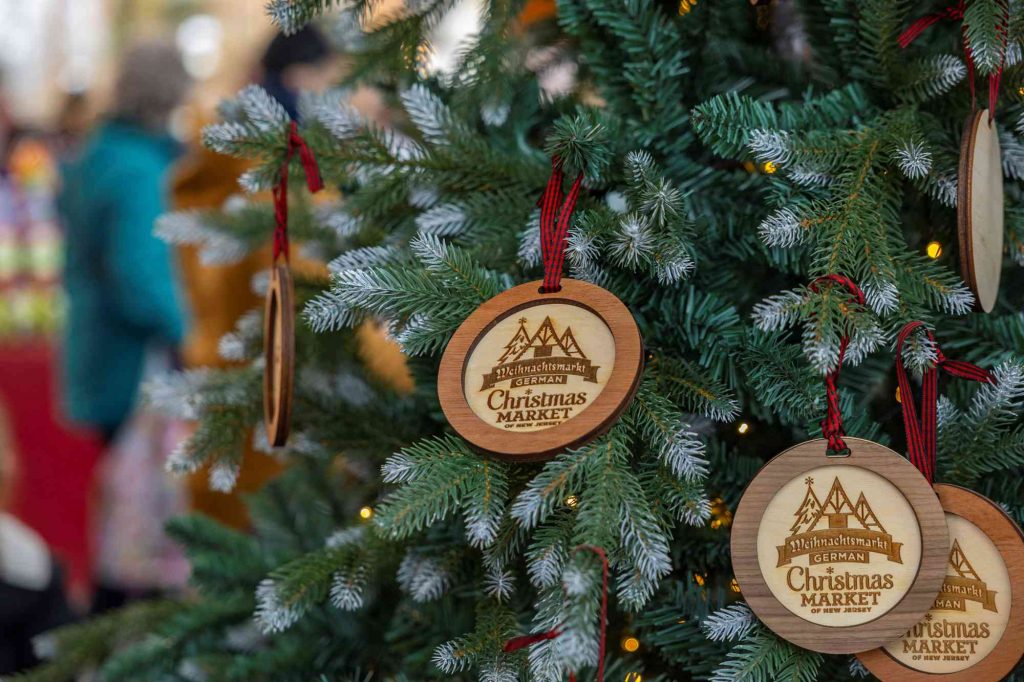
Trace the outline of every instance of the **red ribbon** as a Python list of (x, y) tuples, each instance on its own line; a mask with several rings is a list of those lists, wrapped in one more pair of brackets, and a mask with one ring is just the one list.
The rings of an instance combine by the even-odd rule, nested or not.
[[(919, 421), (908, 376), (902, 360), (903, 345), (911, 333), (916, 329), (924, 326), (923, 322), (915, 321), (905, 324), (898, 337), (896, 351), (897, 375), (910, 461), (920, 470), (929, 483), (933, 483), (936, 465), (937, 379), (939, 368), (954, 376), (974, 381), (993, 382), (991, 373), (970, 363), (947, 359), (936, 344), (937, 361), (934, 367), (924, 372), (922, 382), (921, 416)], [(935, 338), (931, 330), (926, 330), (928, 338), (934, 342)]]
[(275, 263), (282, 254), (287, 261), (289, 257), (288, 222), (288, 187), (290, 163), (294, 153), (298, 151), (305, 175), (307, 187), (312, 194), (320, 191), (324, 186), (314, 154), (304, 139), (299, 133), (297, 123), (292, 121), (290, 126), (285, 157), (281, 170), (278, 184), (273, 190), (275, 217), (275, 227), (273, 247), (273, 256)]
[(576, 177), (567, 196), (563, 197), (564, 174), (559, 157), (552, 157), (552, 172), (543, 195), (538, 203), (541, 209), (540, 224), (542, 258), (544, 266), (544, 278), (542, 292), (548, 293), (559, 291), (564, 262), (566, 242), (572, 215), (580, 193), (583, 177), (582, 172)]
[[(591, 545), (580, 545), (573, 549), (573, 554), (579, 551), (589, 551), (594, 553), (600, 558), (602, 565), (602, 586), (601, 617), (598, 660), (596, 680), (600, 682), (604, 679), (604, 662), (606, 651), (606, 639), (608, 599), (609, 565), (606, 553), (602, 548)], [(562, 634), (563, 630), (559, 627), (545, 632), (516, 637), (507, 641), (502, 649), (506, 653), (510, 653), (543, 641), (553, 640)], [(569, 672), (569, 682), (576, 682), (575, 672)]]
[[(825, 378), (827, 405), (826, 417), (820, 423), (823, 435), (827, 439), (829, 451), (835, 453), (842, 453), (848, 449), (844, 439), (844, 432), (837, 385), (846, 350), (851, 340), (845, 333), (841, 338), (837, 365), (835, 369), (827, 374)], [(862, 291), (851, 279), (842, 275), (833, 274), (820, 277), (813, 281), (809, 287), (812, 292), (819, 293), (821, 283), (837, 284), (847, 288), (861, 306), (865, 305), (865, 297)]]
[[(920, 18), (911, 24), (897, 39), (901, 48), (907, 47), (928, 28), (944, 19), (962, 21), (965, 12), (966, 4), (965, 0), (959, 0), (959, 2), (935, 13)], [(1000, 26), (1000, 33), (1004, 47), (999, 68), (989, 76), (989, 98), (988, 105), (990, 123), (993, 120), (1001, 81), (1007, 36), (1006, 17), (1008, 6), (1004, 14), (1004, 19)], [(976, 110), (975, 65), (966, 35), (966, 30), (962, 27), (962, 39), (968, 72), (968, 77), (971, 99), (972, 112)]]

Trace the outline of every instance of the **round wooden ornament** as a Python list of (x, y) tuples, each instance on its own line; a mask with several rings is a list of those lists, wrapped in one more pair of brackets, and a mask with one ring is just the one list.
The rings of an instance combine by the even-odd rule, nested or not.
[(1003, 254), (1004, 224), (1004, 200), (1000, 145), (996, 128), (987, 109), (976, 112), (965, 123), (961, 147), (958, 182), (958, 231), (960, 260), (962, 277), (976, 296), (976, 308), (989, 313), (994, 307), (998, 294)]
[(858, 654), (860, 660), (878, 679), (904, 682), (922, 682), (939, 678), (953, 682), (982, 682), (1001, 680), (1014, 668), (1024, 654), (1024, 539), (1019, 528), (998, 505), (983, 496), (959, 486), (938, 483), (935, 489), (946, 515), (949, 529), (948, 556), (944, 581), (930, 611), (901, 637), (881, 648)]
[(576, 280), (562, 278), (560, 291), (541, 293), (542, 282), (535, 281), (512, 288), (485, 302), (460, 326), (446, 348), (438, 373), (438, 394), (444, 414), (457, 433), (474, 446), (503, 459), (522, 462), (542, 460), (583, 443), (607, 430), (630, 402), (638, 386), (643, 360), (641, 335), (629, 311), (617, 297), (599, 286)]
[(265, 361), (263, 394), (264, 418), (268, 440), (273, 447), (280, 447), (286, 444), (290, 426), (295, 358), (294, 337), (295, 320), (293, 283), (287, 263), (277, 263), (272, 267), (265, 302), (264, 329), (264, 357)]
[(802, 443), (773, 458), (760, 470), (745, 491), (734, 516), (731, 538), (732, 567), (744, 598), (761, 621), (780, 636), (804, 648), (830, 654), (857, 653), (889, 643), (919, 621), (931, 605), (943, 581), (949, 536), (943, 511), (932, 488), (918, 470), (905, 459), (881, 444), (849, 437), (845, 456), (827, 456), (828, 440), (822, 439)]

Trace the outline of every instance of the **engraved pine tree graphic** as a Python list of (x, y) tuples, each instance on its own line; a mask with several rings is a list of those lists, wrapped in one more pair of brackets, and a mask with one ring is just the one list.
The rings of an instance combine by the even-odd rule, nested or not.
[(526, 328), (527, 319), (523, 317), (519, 319), (519, 327), (515, 334), (505, 347), (505, 351), (499, 359), (499, 365), (511, 360), (515, 360), (522, 356), (525, 351), (529, 348), (531, 340)]
[[(796, 525), (794, 533), (815, 530), (823, 518), (827, 518), (827, 529), (845, 529), (849, 527), (849, 517), (853, 516), (857, 523), (866, 529), (885, 532), (862, 492), (858, 498), (856, 506), (852, 503), (838, 477), (836, 477), (824, 502), (806, 525)], [(813, 481), (809, 476), (805, 481), (808, 487), (809, 493), (813, 493), (812, 487)], [(804, 505), (807, 500), (805, 495)]]
[(560, 340), (560, 347), (567, 357), (579, 357), (584, 358), (586, 357), (578, 345), (572, 332), (571, 328), (567, 328)]
[(539, 329), (530, 341), (530, 347), (534, 349), (534, 357), (550, 357), (554, 348), (562, 345), (550, 317), (545, 317)]
[(804, 480), (807, 485), (807, 491), (801, 504), (795, 513), (796, 520), (790, 529), (791, 535), (795, 535), (810, 527), (812, 523), (819, 515), (821, 508), (821, 503), (812, 487), (814, 481), (812, 477), (808, 477)]
[(837, 476), (813, 525), (817, 524), (822, 516), (828, 516), (828, 525), (830, 529), (847, 528), (849, 515), (854, 514), (854, 508)]
[(861, 492), (856, 503), (854, 511), (856, 517), (864, 527), (869, 530), (873, 530), (884, 533), (885, 529), (880, 522), (868, 503), (863, 492)]
[(949, 559), (949, 564), (959, 577), (974, 580), (981, 582), (980, 577), (971, 564), (964, 553), (957, 540), (954, 540)]
[(524, 356), (528, 350), (533, 349), (533, 357), (538, 358), (551, 357), (555, 349), (559, 350), (564, 356), (586, 358), (574, 336), (571, 328), (567, 327), (560, 338), (550, 317), (545, 317), (537, 331), (531, 336), (527, 329), (527, 319), (524, 317), (519, 319), (519, 328), (505, 347), (505, 351), (499, 359), (499, 364), (518, 360)]

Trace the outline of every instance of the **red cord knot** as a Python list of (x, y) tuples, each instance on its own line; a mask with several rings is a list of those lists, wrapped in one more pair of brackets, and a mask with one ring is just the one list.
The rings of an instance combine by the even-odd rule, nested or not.
[[(829, 454), (835, 456), (846, 454), (849, 449), (844, 439), (845, 433), (843, 425), (837, 384), (843, 362), (850, 340), (845, 332), (841, 338), (837, 364), (835, 369), (825, 375), (827, 409), (825, 418), (820, 422), (823, 436), (827, 441)], [(864, 306), (866, 301), (863, 291), (847, 276), (838, 274), (831, 274), (816, 278), (809, 286), (811, 292), (820, 293), (822, 285), (827, 283), (841, 286), (847, 289), (859, 305)]]
[(307, 187), (312, 194), (322, 190), (324, 185), (315, 156), (305, 140), (299, 132), (296, 122), (292, 121), (289, 128), (285, 157), (279, 175), (278, 183), (273, 190), (275, 221), (273, 252), (274, 262), (283, 255), (286, 261), (289, 257), (288, 220), (288, 187), (290, 164), (293, 155), (297, 150), (304, 171)]

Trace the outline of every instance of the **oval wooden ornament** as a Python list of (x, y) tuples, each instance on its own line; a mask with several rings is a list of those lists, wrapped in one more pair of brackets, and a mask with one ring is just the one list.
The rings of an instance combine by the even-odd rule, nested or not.
[(788, 449), (765, 464), (745, 490), (734, 517), (731, 536), (732, 566), (743, 596), (758, 618), (778, 635), (804, 648), (831, 654), (856, 653), (887, 644), (905, 632), (929, 610), (944, 578), (948, 539), (944, 514), (932, 487), (910, 462), (882, 445), (858, 438), (845, 438), (850, 455), (828, 457), (826, 439), (809, 441)]
[(640, 332), (628, 309), (617, 297), (600, 287), (580, 281), (563, 278), (559, 292), (541, 293), (541, 280), (514, 287), (485, 302), (464, 321), (447, 346), (438, 373), (438, 394), (445, 416), (457, 433), (478, 449), (510, 461), (525, 462), (547, 459), (567, 448), (575, 447), (607, 430), (627, 406), (638, 388), (643, 362)]
[(870, 672), (882, 680), (913, 682), (940, 679), (952, 682), (981, 682), (1000, 680), (1010, 673), (1024, 654), (1024, 539), (1019, 528), (998, 505), (981, 495), (958, 486), (938, 484), (935, 489), (947, 517), (949, 527), (948, 558), (944, 582), (931, 610), (903, 636), (883, 647), (857, 655)]
[(998, 295), (1003, 255), (1004, 223), (1004, 202), (1000, 144), (995, 124), (990, 122), (988, 110), (981, 110), (968, 118), (964, 128), (960, 156), (958, 182), (958, 231), (961, 274), (975, 296), (977, 308), (987, 313), (993, 309)]
[(264, 419), (268, 440), (273, 447), (280, 447), (286, 444), (290, 428), (295, 358), (294, 341), (295, 320), (293, 283), (288, 266), (280, 262), (272, 267), (266, 296), (264, 322), (264, 357), (265, 361), (263, 389)]

